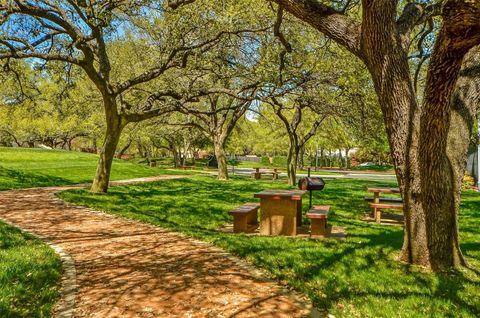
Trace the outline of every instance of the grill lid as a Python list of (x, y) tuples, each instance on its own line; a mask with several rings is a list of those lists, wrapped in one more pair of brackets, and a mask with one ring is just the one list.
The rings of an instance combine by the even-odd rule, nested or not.
[(320, 177), (304, 177), (306, 178), (301, 178), (299, 181), (299, 189), (304, 190), (317, 190), (319, 191), (324, 189), (325, 184), (324, 180)]

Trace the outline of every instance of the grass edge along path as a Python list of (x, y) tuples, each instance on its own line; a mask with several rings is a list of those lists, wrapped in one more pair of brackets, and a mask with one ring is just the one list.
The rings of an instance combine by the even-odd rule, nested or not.
[[(63, 268), (62, 263), (62, 258), (69, 258), (65, 255), (59, 254), (45, 242), (31, 234), (0, 218), (0, 317), (50, 317), (55, 309), (60, 313), (68, 313), (70, 302), (58, 303), (60, 307), (54, 308), (60, 295), (64, 290), (60, 283)], [(67, 271), (65, 276), (70, 277), (71, 273)]]
[[(348, 235), (344, 242), (332, 239), (318, 240), (278, 237), (265, 237), (223, 233), (215, 230), (220, 226), (231, 221), (228, 210), (242, 203), (253, 200), (253, 193), (268, 188), (288, 188), (283, 182), (245, 180), (238, 178), (223, 183), (210, 177), (194, 177), (187, 180), (181, 179), (133, 186), (112, 188), (109, 195), (101, 196), (78, 190), (59, 193), (59, 197), (73, 203), (170, 229), (210, 242), (268, 271), (278, 281), (307, 295), (319, 310), (329, 312), (338, 317), (476, 317), (480, 315), (480, 274), (470, 270), (435, 274), (427, 273), (420, 268), (404, 265), (395, 260), (401, 247), (403, 235), (401, 227), (367, 224), (360, 219), (363, 214), (369, 210), (363, 199), (367, 186), (394, 186), (393, 182), (378, 182), (362, 180), (328, 180), (325, 190), (314, 194), (314, 203), (332, 205), (331, 223), (346, 227)], [(466, 192), (464, 196), (460, 221), (462, 248), (467, 258), (474, 267), (480, 267), (480, 253), (477, 242), (480, 241), (478, 208), (480, 203), (479, 194)], [(308, 202), (304, 199), (304, 211)]]

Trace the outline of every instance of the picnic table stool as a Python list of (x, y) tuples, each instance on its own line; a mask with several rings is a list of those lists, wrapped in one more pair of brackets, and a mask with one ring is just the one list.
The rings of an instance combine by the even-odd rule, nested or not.
[(234, 217), (234, 233), (251, 233), (255, 231), (258, 227), (258, 211), (260, 207), (260, 203), (254, 203), (246, 203), (228, 212)]
[(322, 237), (326, 236), (327, 232), (327, 220), (330, 206), (325, 206), (322, 205), (318, 206), (314, 206), (307, 212), (306, 217), (310, 219), (311, 223), (311, 229), (310, 233), (311, 237), (322, 236)]

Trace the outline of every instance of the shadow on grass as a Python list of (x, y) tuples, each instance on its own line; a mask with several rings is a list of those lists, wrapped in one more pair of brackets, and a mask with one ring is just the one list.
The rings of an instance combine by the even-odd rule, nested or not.
[(0, 190), (37, 187), (52, 186), (65, 185), (75, 183), (70, 180), (63, 178), (55, 176), (46, 175), (23, 172), (18, 170), (8, 169), (0, 166)]

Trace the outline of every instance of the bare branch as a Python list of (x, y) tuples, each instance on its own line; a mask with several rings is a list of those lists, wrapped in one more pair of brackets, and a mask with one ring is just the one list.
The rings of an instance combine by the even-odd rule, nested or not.
[[(402, 39), (403, 45), (406, 49), (410, 43), (410, 33), (414, 27), (423, 23), (429, 20), (431, 21), (432, 17), (437, 16), (441, 14), (441, 4), (439, 3), (428, 5), (413, 2), (407, 4), (404, 8), (402, 13), (396, 23), (399, 34)], [(432, 24), (434, 22), (429, 22)], [(425, 35), (429, 33), (424, 33)]]
[(70, 56), (59, 54), (55, 54), (49, 53), (45, 54), (33, 52), (32, 53), (14, 52), (11, 52), (7, 53), (0, 53), (0, 59), (14, 58), (16, 59), (37, 58), (46, 60), (51, 61), (62, 61), (82, 66), (83, 62), (83, 61)]

